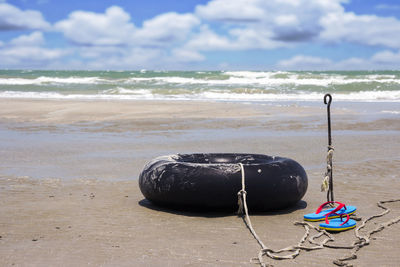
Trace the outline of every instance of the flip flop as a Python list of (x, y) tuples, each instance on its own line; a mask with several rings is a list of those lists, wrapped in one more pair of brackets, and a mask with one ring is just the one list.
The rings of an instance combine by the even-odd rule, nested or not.
[[(357, 208), (354, 206), (347, 206), (342, 203), (338, 202), (326, 202), (319, 207), (315, 213), (312, 213), (304, 215), (304, 220), (307, 221), (320, 221), (325, 219), (326, 215), (330, 213), (329, 218), (331, 219), (340, 217), (340, 215), (344, 215), (348, 214), (349, 215), (354, 214)], [(337, 203), (338, 207), (321, 210), (327, 205), (332, 203)]]
[[(336, 218), (328, 220), (329, 215), (328, 213), (325, 219), (325, 223), (321, 223), (319, 226), (320, 229), (324, 229), (324, 230), (336, 232), (348, 230), (354, 228), (355, 228), (356, 224), (355, 220), (350, 219), (348, 214), (343, 215), (339, 215), (340, 218)], [(343, 216), (347, 217), (345, 221), (343, 221)]]

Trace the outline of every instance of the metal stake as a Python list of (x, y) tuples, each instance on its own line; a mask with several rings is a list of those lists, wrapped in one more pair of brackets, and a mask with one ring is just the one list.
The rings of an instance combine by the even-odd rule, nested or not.
[[(331, 149), (333, 149), (332, 145), (331, 132), (331, 125), (330, 110), (330, 106), (332, 101), (332, 97), (330, 94), (326, 94), (324, 97), (324, 104), (328, 105), (327, 106), (327, 110), (328, 130), (328, 151)], [(327, 200), (330, 201), (334, 201), (333, 188), (333, 163), (331, 163), (331, 169), (329, 173), (329, 189), (327, 195)], [(328, 97), (328, 101), (327, 99)]]

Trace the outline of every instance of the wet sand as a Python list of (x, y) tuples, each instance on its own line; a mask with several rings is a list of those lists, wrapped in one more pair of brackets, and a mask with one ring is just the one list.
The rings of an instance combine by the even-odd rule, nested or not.
[[(286, 156), (294, 159), (305, 167), (310, 182), (307, 193), (297, 206), (281, 212), (252, 214), (252, 224), (265, 244), (276, 249), (296, 244), (305, 232), (301, 227), (293, 225), (293, 221), (301, 221), (303, 214), (313, 211), (326, 197), (319, 189), (325, 169), (326, 137), (326, 113), (324, 105), (316, 106), (230, 103), (127, 101), (106, 101), (0, 100), (0, 246), (0, 266), (41, 266), (45, 265), (80, 266), (256, 266), (249, 260), (257, 255), (259, 248), (240, 218), (231, 213), (193, 213), (161, 209), (144, 200), (137, 185), (137, 178), (144, 164), (153, 157), (166, 154), (204, 152), (242, 152)], [(335, 194), (336, 199), (358, 207), (357, 215), (364, 218), (382, 211), (375, 205), (378, 200), (399, 198), (400, 148), (400, 118), (395, 116), (377, 116), (346, 108), (336, 108), (332, 105)], [(357, 259), (350, 262), (356, 266), (398, 266), (400, 246), (400, 223), (375, 235), (370, 245), (360, 250)], [(295, 260), (273, 261), (267, 258), (268, 262), (277, 266), (333, 266), (332, 261), (349, 253), (345, 250), (325, 249), (309, 252), (302, 251)], [(374, 220), (367, 229), (375, 228), (378, 223), (400, 216), (400, 203), (387, 204), (393, 211), (386, 217)], [(350, 244), (355, 239), (353, 230), (334, 235), (337, 244)]]

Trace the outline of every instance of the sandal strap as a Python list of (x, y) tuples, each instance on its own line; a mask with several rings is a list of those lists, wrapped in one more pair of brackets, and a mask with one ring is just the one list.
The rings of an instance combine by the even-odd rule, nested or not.
[[(335, 203), (339, 205), (338, 207), (334, 209), (334, 213), (335, 212), (339, 210), (344, 207), (345, 207), (345, 204), (341, 203), (342, 202), (333, 201), (329, 201), (324, 203), (319, 207), (318, 208), (316, 212), (316, 214), (319, 214), (326, 205)], [(340, 207), (339, 209), (337, 208)]]
[(340, 217), (342, 221), (342, 217), (345, 215), (346, 215), (346, 220), (341, 224), (339, 225), (341, 226), (348, 222), (350, 219), (350, 218), (349, 214), (344, 214), (340, 214)]
[[(329, 213), (329, 215), (336, 215), (340, 217), (341, 221), (343, 221), (343, 216), (346, 216), (346, 220), (340, 224), (340, 226), (344, 225), (346, 223), (350, 220), (350, 218), (349, 214), (337, 214), (336, 212), (334, 213)], [(328, 215), (327, 213), (327, 216), (325, 218), (325, 223), (328, 224), (329, 224)]]

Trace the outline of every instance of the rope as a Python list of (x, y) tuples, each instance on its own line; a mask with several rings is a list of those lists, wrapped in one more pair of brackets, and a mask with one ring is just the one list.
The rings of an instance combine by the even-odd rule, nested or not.
[(400, 199), (390, 199), (392, 200), (379, 201), (376, 205), (384, 210), (382, 213), (371, 216), (364, 220), (360, 226), (355, 229), (355, 234), (358, 240), (353, 243), (352, 248), (350, 255), (336, 260), (333, 263), (338, 266), (353, 266), (349, 264), (345, 262), (351, 260), (358, 258), (357, 257), (356, 253), (363, 247), (370, 244), (370, 240), (371, 236), (394, 224), (400, 222), (400, 216), (388, 221), (384, 222), (380, 224), (373, 230), (368, 232), (363, 236), (360, 234), (360, 230), (364, 228), (368, 222), (375, 218), (381, 217), (389, 213), (390, 209), (384, 206), (385, 203), (400, 202)]
[[(396, 223), (400, 222), (400, 216), (386, 222), (379, 224), (378, 227), (362, 236), (359, 231), (364, 228), (368, 222), (375, 218), (381, 217), (389, 213), (390, 209), (384, 206), (385, 203), (400, 202), (400, 199), (394, 199), (377, 202), (377, 206), (384, 210), (382, 213), (371, 216), (364, 220), (360, 226), (355, 229), (355, 234), (358, 239), (351, 245), (346, 246), (340, 245), (328, 244), (336, 239), (326, 231), (315, 226), (307, 222), (294, 222), (294, 225), (303, 226), (305, 230), (305, 233), (301, 239), (296, 245), (277, 250), (270, 249), (263, 243), (255, 231), (253, 227), (249, 216), (246, 198), (247, 194), (245, 190), (245, 173), (243, 164), (239, 163), (242, 175), (242, 188), (238, 193), (238, 203), (239, 207), (238, 212), (238, 216), (241, 216), (245, 224), (260, 246), (261, 248), (257, 257), (250, 261), (256, 263), (263, 267), (272, 267), (273, 265), (269, 264), (264, 261), (263, 257), (267, 256), (274, 260), (293, 259), (299, 255), (302, 250), (310, 251), (312, 250), (323, 249), (324, 247), (336, 249), (352, 249), (350, 255), (345, 257), (334, 260), (333, 263), (338, 266), (353, 266), (345, 262), (357, 258), (357, 252), (363, 247), (369, 244), (371, 236)], [(326, 238), (319, 243), (314, 240), (322, 236), (326, 236)], [(310, 236), (310, 229), (317, 231), (317, 234)], [(307, 241), (314, 246), (308, 247), (303, 244)], [(285, 255), (278, 255), (283, 252), (292, 252)]]
[[(320, 249), (323, 248), (323, 244), (334, 239), (324, 230), (322, 230), (322, 234), (318, 234), (320, 236), (324, 234), (328, 236), (328, 239), (325, 239), (322, 244), (318, 244), (317, 246), (313, 247), (308, 247), (302, 246), (309, 236), (310, 232), (310, 228), (314, 228), (316, 227), (306, 222), (297, 222), (294, 224), (303, 225), (306, 231), (302, 238), (297, 245), (287, 247), (282, 249), (276, 250), (269, 248), (263, 243), (255, 231), (252, 225), (248, 212), (246, 197), (247, 193), (245, 190), (245, 173), (243, 164), (239, 163), (241, 169), (242, 175), (242, 189), (238, 193), (238, 205), (239, 203), (238, 215), (242, 217), (247, 227), (260, 246), (261, 248), (258, 254), (257, 260), (259, 264), (263, 267), (269, 267), (274, 266), (264, 262), (263, 258), (264, 254), (273, 259), (293, 259), (300, 254), (301, 249), (308, 250)], [(286, 255), (277, 255), (283, 252), (293, 252)]]
[(333, 185), (332, 176), (333, 172), (332, 168), (333, 164), (332, 161), (334, 149), (335, 148), (331, 145), (329, 145), (326, 159), (327, 163), (327, 168), (323, 181), (321, 185), (321, 191), (323, 192), (327, 191), (327, 201), (334, 201), (333, 196)]
[[(245, 190), (245, 175), (244, 168), (242, 163), (239, 163), (241, 169), (242, 177), (242, 188), (238, 193), (238, 200), (239, 206), (238, 215), (242, 215), (245, 214), (244, 221), (246, 225), (252, 234), (259, 244), (261, 246), (262, 250), (267, 248), (258, 236), (253, 227), (249, 216), (248, 213), (248, 209), (246, 199), (247, 192)], [(259, 259), (261, 263), (262, 261), (262, 256), (259, 255)], [(268, 266), (265, 264), (260, 264), (263, 266)]]

